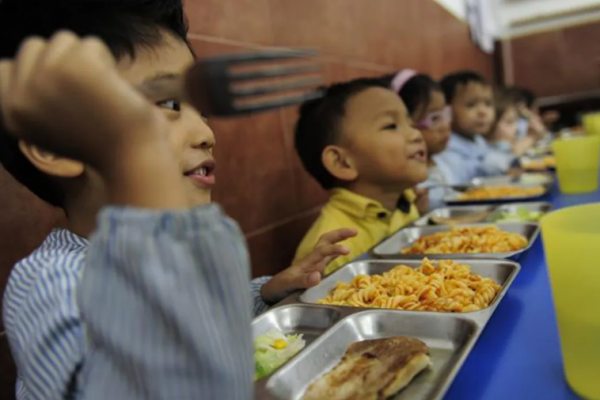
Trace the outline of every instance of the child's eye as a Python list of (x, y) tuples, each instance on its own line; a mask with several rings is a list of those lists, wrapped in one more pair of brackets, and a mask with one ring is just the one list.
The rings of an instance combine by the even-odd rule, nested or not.
[(181, 111), (181, 102), (180, 102), (176, 100), (164, 100), (166, 101), (161, 101), (156, 103), (157, 106), (163, 108), (178, 112)]
[(397, 124), (393, 123), (391, 124), (389, 124), (384, 127), (383, 130), (397, 130), (398, 126)]

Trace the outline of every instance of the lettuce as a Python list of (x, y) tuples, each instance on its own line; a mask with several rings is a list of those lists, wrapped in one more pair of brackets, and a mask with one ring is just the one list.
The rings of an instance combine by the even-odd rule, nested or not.
[(277, 369), (303, 349), (306, 345), (302, 335), (285, 335), (276, 330), (270, 330), (267, 334), (257, 337), (254, 342), (255, 366), (255, 380), (259, 380), (272, 374)]

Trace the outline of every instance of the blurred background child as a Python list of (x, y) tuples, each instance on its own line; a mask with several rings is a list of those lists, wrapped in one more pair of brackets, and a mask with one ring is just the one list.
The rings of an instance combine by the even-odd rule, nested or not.
[(454, 179), (453, 184), (466, 184), (479, 176), (490, 176), (506, 174), (509, 170), (514, 160), (505, 153), (492, 148), (485, 139), (492, 128), (495, 118), (494, 100), (492, 87), (486, 79), (478, 73), (470, 71), (461, 71), (446, 76), (441, 82), (441, 86), (445, 94), (446, 100), (452, 108), (453, 119), (451, 136), (447, 150), (439, 155), (437, 159), (450, 167)]
[(492, 148), (507, 154), (511, 154), (517, 157), (523, 156), (526, 152), (534, 146), (536, 142), (536, 137), (528, 132), (523, 136), (521, 135), (520, 128), (521, 117), (516, 99), (512, 90), (505, 88), (496, 90), (494, 98), (496, 117), (491, 129), (486, 138)]

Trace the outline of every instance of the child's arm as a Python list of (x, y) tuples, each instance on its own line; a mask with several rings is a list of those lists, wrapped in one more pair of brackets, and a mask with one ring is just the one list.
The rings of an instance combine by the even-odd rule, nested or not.
[(150, 211), (187, 208), (184, 192), (176, 161), (167, 147), (164, 121), (155, 108), (119, 77), (108, 49), (95, 39), (81, 40), (70, 34), (62, 33), (48, 42), (36, 38), (25, 43), (16, 60), (0, 62), (0, 105), (4, 125), (18, 137), (61, 155), (80, 160), (97, 170), (104, 179), (111, 202), (124, 207), (105, 211), (100, 218), (97, 232), (91, 242), (80, 294), (84, 321), (87, 325), (89, 350), (85, 357), (82, 397), (92, 399), (120, 398), (135, 399), (207, 398), (244, 400), (252, 397), (252, 359), (247, 256), (239, 230), (214, 207), (182, 212)]
[(158, 212), (120, 208), (105, 209), (99, 218), (97, 231), (90, 244), (86, 269), (79, 293), (80, 305), (89, 330), (88, 339), (94, 354), (85, 365), (82, 373), (84, 385), (84, 399), (104, 400), (111, 399), (151, 400), (156, 399), (233, 399), (248, 400), (252, 398), (254, 365), (251, 338), (251, 314), (248, 287), (249, 276), (248, 259), (242, 236), (235, 224), (224, 216), (216, 205), (183, 212)]

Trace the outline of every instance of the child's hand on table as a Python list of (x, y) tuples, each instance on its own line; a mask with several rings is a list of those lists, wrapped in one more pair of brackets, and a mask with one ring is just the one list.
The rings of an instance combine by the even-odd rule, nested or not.
[(295, 291), (310, 288), (317, 285), (321, 282), (325, 268), (331, 262), (340, 256), (349, 255), (349, 249), (337, 243), (356, 236), (357, 232), (352, 229), (340, 229), (323, 235), (315, 247), (312, 253), (296, 264), (276, 275), (262, 287), (262, 298), (266, 303), (273, 304), (282, 300)]
[(69, 32), (60, 32), (50, 39), (30, 38), (23, 43), (15, 59), (0, 61), (0, 108), (3, 124), (18, 139), (59, 155), (83, 162), (97, 170), (106, 183), (110, 201), (114, 203), (153, 208), (181, 208), (187, 206), (181, 181), (172, 177), (180, 175), (179, 168), (166, 143), (167, 122), (162, 114), (118, 74), (114, 57), (104, 43), (94, 38), (81, 39)]

